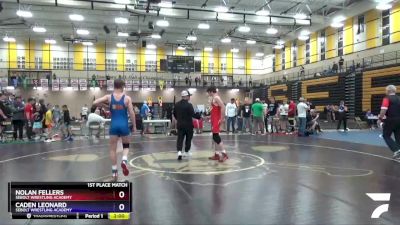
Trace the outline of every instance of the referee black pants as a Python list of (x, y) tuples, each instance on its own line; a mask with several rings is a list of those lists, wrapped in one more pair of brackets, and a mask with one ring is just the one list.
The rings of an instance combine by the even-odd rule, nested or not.
[[(391, 151), (395, 152), (400, 150), (400, 118), (395, 118), (397, 119), (386, 119), (383, 126), (383, 138), (390, 149)], [(392, 139), (392, 134), (394, 134), (394, 136), (395, 140)]]
[(178, 128), (177, 147), (177, 151), (182, 151), (183, 146), (183, 142), (185, 138), (185, 152), (187, 152), (189, 151), (191, 147), (191, 143), (193, 136), (193, 128)]

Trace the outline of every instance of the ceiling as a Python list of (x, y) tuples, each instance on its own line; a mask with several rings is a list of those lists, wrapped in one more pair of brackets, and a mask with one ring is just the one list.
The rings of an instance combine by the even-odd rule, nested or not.
[[(3, 0), (0, 16), (0, 31), (2, 36), (7, 35), (22, 39), (44, 40), (46, 38), (53, 38), (60, 41), (67, 38), (97, 41), (126, 42), (135, 44), (140, 40), (145, 40), (159, 44), (170, 45), (183, 44), (197, 47), (221, 45), (220, 39), (228, 35), (232, 38), (231, 46), (245, 47), (247, 39), (254, 39), (258, 43), (252, 48), (269, 47), (279, 39), (289, 39), (302, 29), (315, 30), (329, 25), (333, 16), (342, 13), (350, 16), (361, 10), (358, 5), (362, 4), (366, 10), (372, 7), (373, 0), (175, 0), (172, 8), (160, 7), (156, 4), (150, 4), (147, 12), (147, 0), (131, 0), (129, 5), (115, 4), (114, 0), (18, 0)], [(304, 22), (312, 25), (299, 25), (292, 16), (298, 13), (303, 13), (309, 16)], [(156, 21), (164, 18), (169, 21), (170, 26), (163, 28), (154, 25), (154, 29), (149, 28), (149, 22), (156, 24)], [(22, 18), (15, 15), (18, 9), (30, 10), (34, 16), (30, 18)], [(71, 21), (68, 16), (73, 13), (83, 15), (86, 19), (81, 22)], [(231, 10), (227, 13), (215, 13), (213, 8), (225, 4)], [(271, 17), (259, 16), (255, 15), (256, 11), (263, 8), (271, 11)], [(129, 24), (123, 25), (114, 23), (114, 17), (125, 17), (129, 19)], [(31, 28), (35, 25), (42, 26), (47, 29), (47, 33), (34, 33)], [(249, 33), (241, 33), (236, 29), (245, 23), (252, 29)], [(210, 24), (210, 30), (200, 30), (196, 27), (201, 21)], [(86, 36), (76, 35), (76, 29), (83, 28), (89, 30), (90, 34)], [(270, 24), (280, 32), (274, 35), (266, 34), (266, 29), (270, 27)], [(198, 37), (196, 42), (187, 41), (186, 37), (191, 31)], [(150, 37), (150, 33), (159, 33), (164, 29), (161, 39), (155, 40)], [(130, 33), (131, 37), (117, 37), (117, 31)], [(111, 32), (105, 33), (104, 26), (108, 28)]]

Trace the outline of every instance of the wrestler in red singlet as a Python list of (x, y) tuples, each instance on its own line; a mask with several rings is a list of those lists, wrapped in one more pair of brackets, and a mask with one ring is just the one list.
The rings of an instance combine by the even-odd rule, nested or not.
[(208, 158), (211, 160), (216, 160), (220, 162), (223, 162), (228, 159), (228, 157), (220, 136), (219, 134), (220, 132), (220, 127), (223, 123), (223, 117), (222, 113), (225, 112), (225, 108), (224, 104), (218, 95), (215, 87), (209, 87), (207, 90), (208, 95), (213, 98), (212, 99), (210, 104), (211, 106), (211, 119), (212, 135), (213, 141), (215, 144), (215, 154), (211, 157)]

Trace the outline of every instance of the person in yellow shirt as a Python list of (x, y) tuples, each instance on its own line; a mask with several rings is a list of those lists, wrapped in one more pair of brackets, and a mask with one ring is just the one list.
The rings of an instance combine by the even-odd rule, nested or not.
[(45, 124), (47, 131), (47, 137), (45, 141), (46, 142), (51, 142), (53, 141), (52, 136), (53, 119), (52, 106), (51, 104), (48, 104), (47, 107), (48, 110), (47, 111), (45, 114)]

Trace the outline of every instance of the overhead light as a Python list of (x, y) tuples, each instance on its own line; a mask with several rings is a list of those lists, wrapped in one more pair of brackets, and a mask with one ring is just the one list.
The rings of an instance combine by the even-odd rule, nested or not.
[(339, 28), (344, 26), (344, 24), (340, 22), (333, 22), (331, 25), (331, 27), (335, 28)]
[(188, 89), (189, 93), (193, 93), (197, 91), (197, 89), (195, 88), (190, 88)]
[(278, 33), (278, 30), (275, 28), (271, 27), (267, 29), (266, 32), (268, 34), (269, 34), (273, 35)]
[(17, 10), (16, 14), (20, 17), (29, 18), (30, 18), (34, 15), (29, 11), (25, 10)]
[(213, 50), (213, 48), (211, 47), (204, 47), (204, 51), (208, 52), (212, 52)]
[(221, 39), (221, 42), (224, 43), (230, 43), (231, 41), (232, 40), (228, 37)]
[(258, 52), (254, 55), (257, 57), (261, 57), (264, 56), (264, 53), (260, 52)]
[(3, 39), (4, 42), (15, 42), (16, 41), (14, 37), (11, 37), (5, 36)]
[(248, 44), (252, 44), (250, 45), (256, 44), (256, 41), (254, 40), (247, 40), (246, 43)]
[(161, 39), (161, 36), (158, 34), (153, 34), (152, 33), (151, 38), (156, 39)]
[(239, 32), (244, 32), (245, 33), (250, 32), (251, 28), (245, 25), (244, 26), (240, 26), (238, 29)]
[(52, 39), (45, 39), (45, 43), (48, 44), (56, 44), (56, 40)]
[(346, 20), (346, 19), (347, 18), (342, 15), (338, 15), (340, 16), (336, 16), (333, 20), (333, 22), (338, 23), (343, 21)]
[(387, 10), (392, 8), (392, 4), (390, 4), (387, 2), (383, 2), (379, 3), (376, 7), (376, 9), (381, 10)]
[(277, 49), (281, 49), (285, 46), (281, 45), (276, 45), (272, 48)]
[(286, 42), (282, 40), (281, 40), (277, 40), (276, 43), (278, 45), (282, 45)]
[(307, 15), (303, 13), (296, 13), (294, 16), (295, 19), (302, 20), (307, 19)]
[(82, 35), (88, 35), (89, 33), (89, 31), (84, 29), (78, 29), (76, 32), (77, 34)]
[(177, 49), (180, 50), (185, 50), (186, 48), (182, 46), (178, 46)]
[(115, 3), (120, 4), (130, 4), (130, 0), (114, 0)]
[(197, 39), (197, 37), (193, 35), (188, 35), (186, 39), (190, 41), (196, 41)]
[(162, 2), (158, 3), (158, 6), (161, 7), (168, 8), (172, 8), (173, 6), (173, 5), (172, 1), (160, 1)]
[(118, 36), (121, 37), (127, 37), (130, 35), (128, 33), (124, 32), (118, 32)]
[(162, 27), (168, 27), (169, 26), (169, 22), (167, 20), (163, 19), (164, 20), (158, 20), (156, 23), (157, 26)]
[(220, 5), (220, 6), (215, 7), (214, 10), (216, 12), (221, 13), (225, 13), (229, 11), (229, 8), (225, 6)]
[(120, 24), (128, 24), (129, 20), (127, 18), (121, 17), (117, 17), (114, 19), (115, 23)]
[(158, 47), (156, 45), (152, 44), (147, 44), (146, 47), (148, 49), (155, 49)]
[(263, 9), (261, 10), (256, 11), (256, 15), (261, 16), (266, 16), (270, 15), (270, 11), (268, 10)]
[(34, 26), (32, 29), (33, 31), (38, 33), (42, 33), (46, 32), (46, 29), (43, 27), (38, 26)]
[(94, 44), (91, 42), (82, 42), (82, 45), (87, 46), (91, 46)]
[(83, 21), (84, 19), (85, 18), (81, 15), (77, 14), (70, 14), (69, 16), (70, 20), (75, 21)]
[(238, 53), (239, 51), (240, 50), (236, 48), (232, 48), (231, 51), (233, 53)]
[(126, 48), (127, 44), (126, 46), (126, 43), (118, 43), (115, 45), (119, 48)]
[(201, 23), (198, 25), (198, 29), (210, 29), (210, 25), (206, 23)]
[(306, 36), (310, 35), (310, 31), (306, 30), (302, 30), (300, 33), (300, 36)]
[(300, 35), (298, 38), (299, 40), (304, 41), (308, 40), (309, 38), (309, 36), (307, 35)]

